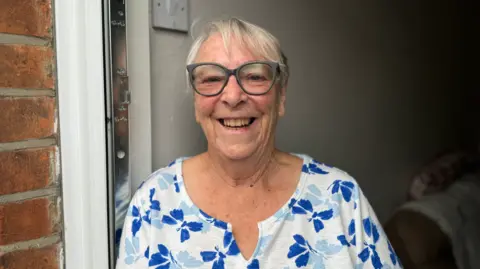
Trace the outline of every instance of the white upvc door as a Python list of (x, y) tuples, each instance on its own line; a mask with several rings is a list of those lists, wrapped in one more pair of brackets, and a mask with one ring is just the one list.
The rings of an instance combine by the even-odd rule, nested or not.
[[(119, 155), (115, 154), (108, 138), (110, 134), (106, 119), (116, 120), (109, 113), (112, 109), (109, 101), (110, 76), (115, 70), (104, 60), (110, 57), (108, 49), (109, 36), (105, 31), (105, 26), (111, 5), (105, 0), (63, 0), (55, 2), (55, 27), (58, 81), (59, 119), (61, 147), (61, 163), (64, 222), (64, 262), (66, 269), (113, 269), (112, 252), (112, 224), (108, 217), (113, 215), (114, 209), (109, 202), (114, 191), (110, 181), (112, 174), (110, 165)], [(152, 165), (151, 142), (150, 79), (149, 0), (130, 0), (125, 3), (127, 7), (125, 14), (127, 23), (125, 25), (127, 35), (128, 89), (131, 93), (128, 118), (129, 129), (137, 131), (129, 133), (129, 144), (128, 159), (138, 161), (128, 163), (128, 178), (143, 179), (151, 173)]]

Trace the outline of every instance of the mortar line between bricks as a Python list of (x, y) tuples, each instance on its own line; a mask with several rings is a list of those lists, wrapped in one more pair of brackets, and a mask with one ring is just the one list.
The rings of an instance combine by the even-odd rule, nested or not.
[(6, 45), (15, 44), (29, 45), (40, 46), (46, 46), (50, 44), (50, 40), (48, 39), (44, 39), (39, 37), (31, 36), (27, 36), (15, 34), (4, 33), (0, 33), (0, 44), (8, 44)]
[(0, 96), (5, 97), (33, 97), (44, 96), (55, 97), (55, 91), (52, 89), (26, 89), (6, 88), (0, 88)]
[(21, 202), (21, 201), (52, 196), (57, 195), (59, 191), (57, 186), (54, 186), (54, 187), (43, 189), (29, 191), (10, 194), (1, 195), (0, 198), (0, 204), (2, 204), (14, 202)]
[(8, 245), (0, 246), (0, 257), (2, 253), (3, 254), (14, 251), (31, 249), (32, 248), (41, 248), (49, 246), (54, 244), (60, 242), (60, 235), (56, 234), (54, 234), (54, 235), (47, 237), (25, 241), (14, 243)]
[(46, 147), (51, 146), (55, 146), (56, 142), (55, 138), (47, 138), (43, 139), (38, 139), (21, 141), (4, 143), (0, 143), (0, 152), (17, 150), (24, 149), (30, 149)]

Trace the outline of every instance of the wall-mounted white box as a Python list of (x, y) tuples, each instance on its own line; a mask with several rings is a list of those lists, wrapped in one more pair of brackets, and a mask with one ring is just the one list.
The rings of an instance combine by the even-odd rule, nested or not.
[(189, 27), (188, 22), (189, 24), (188, 13), (189, 15), (188, 4), (188, 0), (152, 0), (153, 5), (152, 8), (152, 26), (155, 28), (160, 28), (173, 30), (185, 32), (188, 32)]

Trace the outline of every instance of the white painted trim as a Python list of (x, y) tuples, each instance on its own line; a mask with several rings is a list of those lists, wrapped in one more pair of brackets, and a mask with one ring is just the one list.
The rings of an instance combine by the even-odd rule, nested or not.
[(105, 269), (109, 267), (108, 258), (107, 187), (107, 172), (105, 128), (104, 76), (102, 2), (101, 0), (55, 0), (55, 24), (58, 80), (59, 113), (61, 150), (61, 166), (63, 197), (63, 208), (65, 235), (65, 264), (67, 269)]
[(151, 119), (152, 115), (151, 106), (151, 72), (150, 33), (151, 29), (150, 24), (149, 6), (151, 5), (151, 1), (126, 1), (127, 35), (127, 67), (129, 78), (129, 88), (131, 92), (131, 103), (129, 107), (130, 141), (131, 183), (132, 193), (137, 189), (139, 184), (149, 176), (152, 172), (152, 128)]

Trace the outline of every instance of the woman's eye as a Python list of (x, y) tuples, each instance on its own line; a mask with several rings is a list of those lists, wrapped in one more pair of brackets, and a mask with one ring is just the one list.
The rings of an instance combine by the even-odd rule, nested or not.
[(202, 82), (203, 83), (210, 83), (221, 82), (222, 80), (222, 78), (220, 77), (207, 77), (203, 79)]
[(254, 81), (263, 81), (267, 79), (263, 76), (259, 75), (250, 75), (246, 77), (248, 78), (247, 79)]

